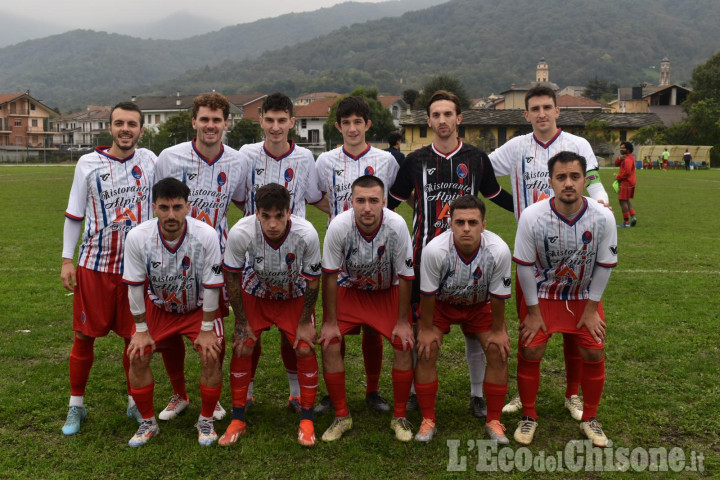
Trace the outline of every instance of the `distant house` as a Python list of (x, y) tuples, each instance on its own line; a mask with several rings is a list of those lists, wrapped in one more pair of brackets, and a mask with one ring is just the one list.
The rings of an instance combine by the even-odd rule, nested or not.
[(51, 147), (51, 134), (49, 120), (57, 115), (52, 109), (30, 95), (28, 91), (24, 93), (0, 93), (0, 148), (6, 150), (30, 150), (45, 149)]
[(658, 87), (645, 83), (635, 87), (623, 87), (618, 90), (618, 99), (610, 103), (611, 111), (625, 113), (653, 113), (659, 116), (665, 126), (669, 126), (685, 118), (686, 114), (682, 105), (691, 91), (691, 89), (675, 84)]
[(100, 133), (108, 130), (110, 109), (110, 106), (99, 106), (89, 105), (85, 111), (66, 114), (51, 120), (50, 125), (52, 132), (52, 140), (54, 145), (66, 147), (97, 146), (97, 137)]
[(341, 96), (341, 94), (336, 92), (313, 92), (300, 95), (294, 99), (293, 104), (296, 106), (301, 106), (308, 105), (316, 100), (334, 98)]
[(400, 120), (401, 116), (407, 112), (408, 106), (404, 99), (400, 96), (380, 95), (377, 98), (385, 108), (389, 110), (393, 118), (393, 122), (398, 129), (400, 126)]
[(297, 106), (294, 110), (296, 121), (295, 126), (295, 130), (300, 139), (298, 143), (311, 149), (314, 153), (324, 151), (326, 142), (324, 136), (323, 128), (332, 106), (337, 101), (335, 97), (316, 99), (308, 104)]
[(261, 116), (262, 104), (268, 95), (261, 93), (253, 93), (249, 94), (236, 94), (226, 95), (230, 103), (240, 110), (240, 118), (247, 118), (258, 124)]
[[(142, 111), (145, 118), (145, 127), (156, 130), (171, 117), (185, 111), (191, 111), (193, 102), (197, 95), (181, 95), (181, 91), (177, 91), (175, 96), (164, 96), (132, 97), (131, 101), (137, 105)], [(229, 129), (231, 129), (235, 121), (241, 119), (243, 113), (242, 108), (237, 106), (230, 100), (231, 106), (229, 120), (230, 122)]]
[(567, 86), (558, 91), (557, 95), (561, 96), (562, 95), (568, 95), (576, 97), (583, 97), (585, 93), (586, 87), (584, 86)]
[(565, 95), (557, 95), (557, 105), (560, 109), (560, 110), (585, 112), (590, 113), (601, 113), (604, 111), (609, 111), (610, 107), (606, 104), (596, 101), (592, 99), (580, 96)]

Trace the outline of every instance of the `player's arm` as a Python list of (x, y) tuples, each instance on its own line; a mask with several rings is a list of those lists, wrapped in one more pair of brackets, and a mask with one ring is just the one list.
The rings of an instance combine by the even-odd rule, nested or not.
[(505, 301), (511, 296), (511, 254), (508, 246), (504, 243), (494, 246), (493, 255), (495, 259), (495, 265), (488, 286), (489, 291), (492, 316), (492, 326), (489, 335), (486, 336), (484, 348), (487, 350), (491, 344), (495, 344), (500, 351), (503, 361), (506, 361), (511, 351), (509, 338), (507, 332), (505, 317)]
[(337, 314), (338, 272), (324, 272), (322, 276), (322, 294), (323, 316), (323, 323), (319, 343), (323, 346), (327, 347), (334, 338), (341, 340), (342, 338), (337, 322)]
[(306, 279), (306, 288), (304, 296), (304, 302), (303, 309), (298, 326), (294, 348), (298, 347), (301, 341), (305, 342), (313, 349), (317, 336), (317, 332), (315, 326), (312, 321), (319, 292), (319, 278), (312, 279)]
[(420, 302), (421, 316), (418, 323), (417, 346), (417, 352), (418, 358), (430, 359), (430, 354), (432, 343), (437, 343), (438, 348), (442, 345), (442, 334), (439, 334), (434, 327), (433, 322), (433, 318), (436, 300), (435, 294), (421, 294)]
[(509, 337), (507, 333), (505, 318), (505, 300), (492, 296), (490, 300), (492, 315), (492, 327), (486, 339), (484, 347), (486, 351), (492, 344), (496, 345), (500, 352), (503, 361), (506, 361), (511, 352)]
[(482, 177), (480, 186), (480, 190), (483, 196), (487, 198), (497, 205), (504, 209), (514, 213), (513, 197), (510, 193), (501, 188), (498, 182), (491, 162), (485, 153), (482, 153), (480, 160), (482, 167), (480, 171), (482, 172)]
[(125, 266), (122, 280), (128, 287), (128, 298), (130, 310), (135, 322), (135, 330), (127, 349), (128, 356), (139, 355), (144, 356), (149, 346), (151, 352), (155, 350), (155, 342), (149, 333), (146, 321), (145, 290), (145, 283), (147, 276), (145, 269), (146, 258), (143, 254), (143, 247), (138, 238), (137, 231), (133, 230), (127, 236), (124, 248), (123, 257)]
[(602, 184), (599, 172), (599, 164), (588, 141), (584, 141), (580, 147), (579, 154), (585, 157), (587, 162), (586, 183), (586, 189), (589, 196), (600, 203), (609, 207), (609, 197)]
[(540, 311), (535, 280), (535, 269), (534, 265), (524, 265), (518, 262), (517, 269), (517, 276), (519, 280), (528, 312), (527, 316), (523, 319), (520, 328), (520, 344), (525, 347), (529, 346), (539, 330), (547, 333), (547, 329)]
[(312, 204), (314, 207), (327, 214), (330, 215), (330, 210), (329, 201), (326, 195), (323, 195), (323, 196), (319, 202)]
[(226, 286), (229, 301), (234, 313), (235, 317), (233, 341), (233, 350), (236, 356), (242, 356), (250, 354), (256, 340), (253, 330), (250, 328), (244, 307), (241, 284), (242, 282), (242, 273), (229, 270), (226, 265), (224, 272), (225, 272)]
[(389, 189), (387, 208), (394, 210), (405, 200), (411, 208), (414, 208), (414, 197), (413, 199), (414, 186), (412, 180), (412, 169), (411, 165), (415, 163), (415, 153), (409, 155), (400, 167), (398, 171), (393, 184)]
[(73, 291), (76, 283), (76, 270), (73, 262), (74, 252), (81, 232), (82, 224), (81, 220), (72, 219), (66, 216), (63, 232), (63, 248), (62, 255), (61, 278), (64, 287), (68, 290)]
[(391, 341), (398, 337), (402, 341), (403, 351), (407, 345), (408, 350), (412, 349), (414, 345), (414, 335), (409, 320), (409, 314), (412, 285), (412, 280), (398, 278), (398, 316), (396, 324), (392, 332)]

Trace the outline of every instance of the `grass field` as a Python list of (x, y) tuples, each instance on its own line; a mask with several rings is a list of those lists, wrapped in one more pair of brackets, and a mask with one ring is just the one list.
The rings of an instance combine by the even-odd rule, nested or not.
[[(280, 360), (277, 331), (265, 334), (255, 390), (256, 405), (249, 413), (249, 434), (233, 448), (199, 447), (193, 426), (199, 412), (198, 359), (189, 351), (187, 365), (192, 403), (186, 414), (161, 427), (162, 434), (143, 448), (133, 450), (126, 445), (138, 425), (125, 417), (126, 397), (121, 361), (122, 340), (113, 335), (96, 341), (95, 361), (85, 399), (89, 415), (78, 435), (65, 439), (60, 431), (66, 414), (69, 391), (67, 364), (72, 337), (71, 322), (72, 299), (59, 280), (63, 217), (74, 170), (69, 167), (0, 166), (0, 203), (7, 207), (0, 215), (0, 392), (0, 478), (133, 478), (461, 478), (475, 475), (478, 454), (473, 441), (484, 438), (483, 422), (471, 417), (467, 408), (469, 388), (462, 336), (455, 328), (444, 343), (439, 364), (438, 435), (430, 445), (398, 443), (389, 428), (390, 416), (372, 413), (365, 405), (359, 338), (349, 337), (347, 360), (348, 397), (355, 428), (335, 444), (320, 444), (310, 451), (295, 444), (298, 417), (285, 409), (288, 382)], [(619, 230), (619, 261), (603, 299), (608, 324), (606, 385), (598, 416), (614, 446), (628, 449), (681, 448), (690, 466), (692, 452), (703, 458), (704, 472), (661, 473), (639, 472), (637, 478), (699, 478), (720, 476), (720, 336), (718, 312), (720, 308), (720, 175), (719, 171), (638, 171), (637, 227)], [(529, 453), (555, 457), (570, 441), (582, 438), (577, 425), (563, 408), (564, 376), (561, 341), (553, 337), (542, 366), (543, 375), (538, 400), (539, 428)], [(488, 227), (513, 245), (515, 228), (514, 216), (490, 204), (487, 215)], [(157, 378), (155, 408), (162, 408), (172, 392), (158, 357), (152, 363)], [(386, 346), (381, 392), (391, 400), (391, 349)], [(515, 468), (502, 475), (512, 478), (536, 478), (551, 475), (532, 469)], [(513, 300), (507, 308), (511, 341), (516, 348), (517, 322)], [(580, 472), (586, 478), (620, 478), (624, 473)], [(325, 220), (311, 207), (308, 214), (322, 233)], [(511, 435), (520, 414), (502, 416)], [(320, 434), (332, 420), (327, 414), (315, 420)], [(464, 466), (451, 458), (453, 444), (460, 460), (465, 456), (465, 472), (452, 472)], [(514, 392), (515, 355), (510, 361), (510, 392)], [(602, 170), (606, 190), (610, 191), (611, 170)], [(416, 411), (408, 415), (416, 430), (421, 418)], [(228, 388), (222, 392), (222, 405), (231, 406)], [(229, 423), (227, 419), (215, 424), (220, 434)], [(619, 221), (620, 209), (615, 197), (612, 203)], [(524, 453), (511, 441), (512, 452)], [(569, 476), (567, 469), (554, 477)]]

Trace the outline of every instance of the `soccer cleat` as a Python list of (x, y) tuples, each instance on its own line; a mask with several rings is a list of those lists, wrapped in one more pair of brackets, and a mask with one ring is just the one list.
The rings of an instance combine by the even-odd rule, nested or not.
[(535, 432), (537, 428), (537, 421), (531, 418), (532, 417), (524, 416), (520, 422), (518, 422), (518, 426), (514, 433), (514, 438), (516, 442), (522, 445), (530, 445), (533, 439)]
[(617, 225), (617, 228), (629, 228), (630, 226), (630, 224), (625, 222), (622, 223)]
[(209, 446), (213, 444), (217, 439), (217, 435), (214, 428), (213, 418), (208, 418), (200, 416), (195, 426), (198, 432), (198, 443), (202, 446)]
[(167, 406), (157, 417), (161, 420), (168, 421), (173, 419), (177, 417), (189, 404), (189, 399), (183, 399), (180, 395), (174, 394), (171, 398)]
[(588, 420), (590, 421), (580, 423), (580, 430), (592, 442), (594, 447), (606, 447), (608, 443), (608, 439), (602, 430), (602, 426), (594, 416)]
[(222, 406), (218, 400), (213, 413), (213, 419), (218, 421), (223, 419), (226, 415), (226, 411)]
[(300, 423), (298, 431), (298, 443), (303, 446), (310, 447), (315, 445), (316, 439), (314, 432), (314, 424), (312, 420), (306, 419), (302, 419)]
[(519, 396), (515, 396), (512, 400), (505, 405), (502, 410), (502, 413), (516, 413), (522, 409), (522, 405), (521, 400)]
[(220, 438), (218, 441), (218, 445), (223, 446), (227, 446), (235, 444), (240, 436), (243, 436), (247, 434), (246, 426), (246, 422), (239, 420), (234, 419), (231, 422), (226, 431)]
[(428, 418), (423, 418), (420, 428), (414, 438), (417, 442), (429, 443), (433, 438), (436, 432), (435, 421)]
[(568, 409), (571, 415), (574, 420), (579, 421), (582, 419), (583, 409), (584, 405), (582, 399), (577, 395), (573, 395), (569, 398), (565, 398), (564, 407)]
[(314, 414), (321, 415), (327, 412), (334, 410), (334, 405), (333, 407), (332, 401), (329, 395), (325, 395), (321, 400), (319, 404), (314, 408)]
[(366, 395), (366, 403), (374, 410), (382, 413), (390, 411), (390, 407), (388, 403), (379, 393), (375, 391), (370, 393)]
[(410, 396), (409, 396), (406, 408), (407, 411), (414, 411), (418, 409), (419, 407), (416, 394), (412, 392)]
[(300, 413), (301, 409), (300, 397), (297, 397), (289, 396), (287, 406), (289, 410), (295, 413)]
[(142, 420), (140, 423), (138, 430), (133, 437), (129, 440), (128, 445), (131, 447), (137, 447), (144, 446), (149, 440), (151, 438), (159, 434), (159, 426), (153, 417), (152, 419)]
[(335, 441), (340, 439), (344, 433), (352, 429), (352, 419), (350, 415), (346, 417), (336, 417), (333, 421), (329, 428), (323, 433), (322, 438), (323, 441), (328, 442)]
[(135, 419), (139, 424), (142, 420), (142, 417), (138, 409), (136, 404), (132, 404), (134, 405), (128, 407), (126, 411), (126, 416), (131, 419)]
[(630, 226), (632, 227), (636, 226), (637, 222), (636, 216), (634, 214), (632, 217), (631, 215)]
[(509, 444), (509, 440), (504, 434), (506, 427), (501, 423), (497, 420), (493, 420), (485, 424), (485, 430), (487, 434), (491, 441), (495, 441), (500, 444), (504, 445)]
[(412, 440), (413, 436), (411, 429), (412, 427), (408, 420), (404, 417), (399, 418), (395, 417), (391, 420), (390, 427), (395, 433), (396, 439), (402, 442), (408, 442)]
[(473, 396), (470, 401), (469, 406), (473, 416), (477, 418), (483, 418), (487, 416), (487, 408), (486, 403), (483, 397)]
[(65, 424), (62, 428), (62, 433), (65, 435), (72, 435), (77, 434), (80, 430), (81, 425), (82, 421), (86, 418), (87, 414), (87, 409), (83, 406), (71, 406), (68, 411)]

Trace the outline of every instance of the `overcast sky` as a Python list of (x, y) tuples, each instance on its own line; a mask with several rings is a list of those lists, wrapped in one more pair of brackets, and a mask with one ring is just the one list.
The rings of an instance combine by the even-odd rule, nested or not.
[[(226, 25), (251, 22), (261, 18), (274, 17), (285, 13), (309, 11), (342, 3), (347, 0), (276, 0), (267, 1), (243, 0), (216, 0), (206, 3), (196, 0), (123, 0), (117, 1), (99, 0), (63, 0), (56, 2), (45, 0), (23, 0), (19, 2), (8, 0), (0, 0), (0, 11), (8, 11), (20, 16), (29, 17), (70, 28), (83, 28), (102, 29), (102, 22), (111, 18), (120, 23), (125, 23), (142, 18), (149, 20), (157, 20), (179, 11), (185, 11), (221, 22)], [(364, 2), (377, 2), (385, 0), (358, 0)]]

